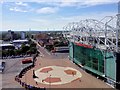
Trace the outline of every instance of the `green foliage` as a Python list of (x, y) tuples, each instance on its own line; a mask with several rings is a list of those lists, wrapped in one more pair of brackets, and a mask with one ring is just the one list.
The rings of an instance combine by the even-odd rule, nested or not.
[(8, 50), (8, 55), (10, 56), (14, 55), (14, 50)]
[(66, 43), (62, 41), (60, 42), (55, 42), (54, 45), (56, 47), (64, 46), (68, 46), (68, 43)]
[(21, 50), (22, 53), (24, 54), (28, 53), (26, 52), (31, 48), (28, 46), (22, 45)]
[(54, 46), (52, 45), (46, 45), (45, 49), (46, 48), (49, 52), (50, 51), (54, 49)]
[(2, 53), (2, 57), (6, 57), (8, 55), (7, 50), (3, 50)]
[(31, 47), (28, 51), (27, 53), (34, 54), (37, 52), (37, 48), (35, 47)]
[(18, 55), (20, 55), (22, 53), (21, 50), (22, 49), (17, 49), (19, 50), (15, 50), (15, 54)]
[(56, 41), (54, 42), (54, 46), (58, 45), (59, 43), (60, 42)]
[(36, 45), (33, 41), (30, 45), (30, 47), (36, 47)]
[(0, 58), (2, 55), (2, 50), (0, 50)]

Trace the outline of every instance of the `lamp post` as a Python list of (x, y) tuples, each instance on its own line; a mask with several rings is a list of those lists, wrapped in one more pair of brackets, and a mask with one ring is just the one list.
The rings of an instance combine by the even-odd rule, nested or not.
[(25, 74), (25, 82), (27, 85), (27, 80), (26, 73)]
[(51, 74), (49, 77), (49, 90), (51, 87)]

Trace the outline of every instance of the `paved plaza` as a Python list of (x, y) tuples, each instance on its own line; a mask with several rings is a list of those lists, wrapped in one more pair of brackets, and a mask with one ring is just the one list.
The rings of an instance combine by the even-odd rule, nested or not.
[[(24, 82), (25, 82), (29, 85), (40, 87), (51, 88), (112, 88), (109, 86), (104, 82), (87, 73), (81, 69), (76, 65), (71, 62), (71, 61), (67, 59), (69, 58), (59, 59), (48, 59), (48, 57), (44, 58), (46, 57), (38, 57), (36, 63), (35, 62), (35, 67), (28, 71), (27, 72), (22, 78), (21, 80)], [(61, 70), (57, 67), (55, 72), (51, 73), (51, 76), (49, 76), (50, 74), (48, 73), (52, 71), (50, 71), (47, 73), (40, 73), (41, 70), (45, 68), (51, 67), (55, 67), (54, 66), (64, 67), (65, 70), (65, 67), (69, 67), (73, 69), (71, 70), (75, 69), (74, 70), (79, 72), (79, 75), (75, 78), (72, 79), (73, 75), (69, 75), (68, 77), (65, 77), (63, 73), (61, 73)], [(42, 83), (42, 77), (43, 79), (51, 77), (56, 76), (55, 73), (57, 73), (57, 75), (65, 79), (63, 83), (62, 80), (58, 82), (58, 80), (55, 81), (57, 82), (52, 84), (52, 83), (47, 81), (43, 81)], [(33, 77), (33, 72), (34, 70), (37, 75), (39, 70), (39, 75), (37, 77), (39, 78), (35, 79)], [(45, 75), (40, 75), (43, 74)], [(78, 77), (79, 79), (76, 78)], [(73, 80), (70, 80), (71, 79)], [(67, 83), (64, 83), (65, 82)]]
[[(68, 55), (68, 53), (50, 53), (45, 49), (43, 47), (39, 47), (40, 54), (36, 59), (35, 66), (26, 72), (22, 78), (20, 78), (22, 82), (24, 82), (28, 85), (35, 86), (41, 88), (112, 88), (108, 85), (103, 81), (89, 74), (83, 70), (75, 64), (69, 60)], [(22, 88), (22, 87), (19, 83), (15, 81), (15, 76), (19, 74), (20, 72), (26, 65), (22, 64), (21, 61), (25, 58), (17, 58), (15, 59), (7, 59), (6, 62), (6, 67), (4, 72), (2, 75), (2, 87), (5, 88)], [(33, 73), (35, 73), (35, 76), (38, 78), (33, 78)]]

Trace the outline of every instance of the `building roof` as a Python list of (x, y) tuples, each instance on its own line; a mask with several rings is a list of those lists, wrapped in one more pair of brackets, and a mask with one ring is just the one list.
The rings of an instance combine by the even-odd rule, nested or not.
[(5, 46), (15, 46), (12, 44), (0, 44), (0, 47)]
[(28, 40), (26, 39), (22, 40), (13, 40), (13, 43), (20, 42), (28, 42)]
[(37, 39), (48, 39), (50, 37), (48, 35), (43, 33), (38, 33), (40, 34), (36, 34), (35, 37)]

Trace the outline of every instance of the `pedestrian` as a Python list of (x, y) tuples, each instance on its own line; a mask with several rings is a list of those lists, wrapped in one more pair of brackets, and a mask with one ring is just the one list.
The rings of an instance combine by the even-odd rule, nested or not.
[(33, 70), (33, 76), (35, 74), (35, 70)]
[(74, 76), (74, 72), (72, 72), (73, 77)]
[(36, 85), (38, 85), (37, 81), (36, 80)]
[(81, 79), (78, 80), (81, 82)]
[(44, 82), (44, 80), (41, 81)]

